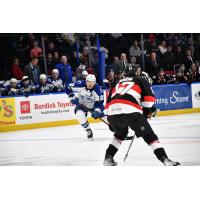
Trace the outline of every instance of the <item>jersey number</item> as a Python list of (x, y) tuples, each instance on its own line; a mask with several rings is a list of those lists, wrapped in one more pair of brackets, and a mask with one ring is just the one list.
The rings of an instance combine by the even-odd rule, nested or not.
[(116, 87), (116, 93), (122, 95), (124, 95), (126, 93), (133, 87), (134, 83), (135, 82), (125, 82), (121, 83), (118, 83)]

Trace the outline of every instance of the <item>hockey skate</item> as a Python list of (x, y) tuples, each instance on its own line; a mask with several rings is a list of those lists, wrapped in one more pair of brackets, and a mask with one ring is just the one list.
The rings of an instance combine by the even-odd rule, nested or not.
[(181, 164), (178, 162), (173, 161), (167, 158), (165, 158), (163, 162), (164, 165), (167, 166), (177, 166)]
[(93, 140), (93, 133), (91, 129), (86, 130), (87, 132), (87, 138), (91, 140)]
[(115, 162), (112, 156), (108, 155), (106, 155), (103, 163), (104, 166), (116, 166), (117, 164), (117, 162)]

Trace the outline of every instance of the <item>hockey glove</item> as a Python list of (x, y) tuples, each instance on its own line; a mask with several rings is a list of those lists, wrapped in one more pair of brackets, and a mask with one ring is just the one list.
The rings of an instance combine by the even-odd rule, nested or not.
[(156, 117), (158, 111), (156, 107), (152, 106), (151, 111), (151, 115), (152, 117)]
[(143, 115), (148, 119), (150, 119), (152, 115), (151, 110), (151, 108), (147, 108), (143, 107)]
[(94, 119), (101, 118), (105, 115), (104, 114), (101, 110), (102, 109), (96, 108), (92, 114), (92, 116)]
[(76, 94), (71, 93), (68, 95), (70, 100), (72, 104), (78, 105), (79, 103), (79, 99), (74, 95)]

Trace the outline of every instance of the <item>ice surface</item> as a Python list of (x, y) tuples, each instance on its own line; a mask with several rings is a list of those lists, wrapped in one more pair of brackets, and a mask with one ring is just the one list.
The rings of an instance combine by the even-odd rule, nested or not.
[[(104, 123), (92, 123), (91, 127), (94, 133), (94, 141), (88, 141), (86, 137), (86, 133), (80, 125), (67, 126), (48, 128), (27, 130), (4, 133), (0, 133), (0, 165), (53, 165), (102, 166), (103, 161), (106, 149), (112, 139), (112, 133)], [(200, 113), (193, 113), (195, 114), (175, 115), (171, 116), (159, 117), (150, 120), (150, 123), (159, 137), (169, 156), (173, 160), (178, 161), (183, 165), (200, 165)], [(134, 142), (127, 159), (124, 164), (123, 159), (130, 143), (130, 141), (124, 141), (121, 147), (115, 158), (119, 165), (139, 165), (143, 166), (162, 165), (155, 157), (152, 151), (144, 142), (141, 138), (137, 138)], [(129, 135), (133, 135), (133, 131), (130, 131)]]

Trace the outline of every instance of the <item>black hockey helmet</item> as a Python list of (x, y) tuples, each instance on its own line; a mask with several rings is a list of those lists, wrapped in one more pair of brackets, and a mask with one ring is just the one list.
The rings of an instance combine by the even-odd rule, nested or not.
[(127, 66), (124, 70), (124, 76), (127, 77), (135, 77), (136, 75), (135, 71), (135, 67), (131, 65)]

